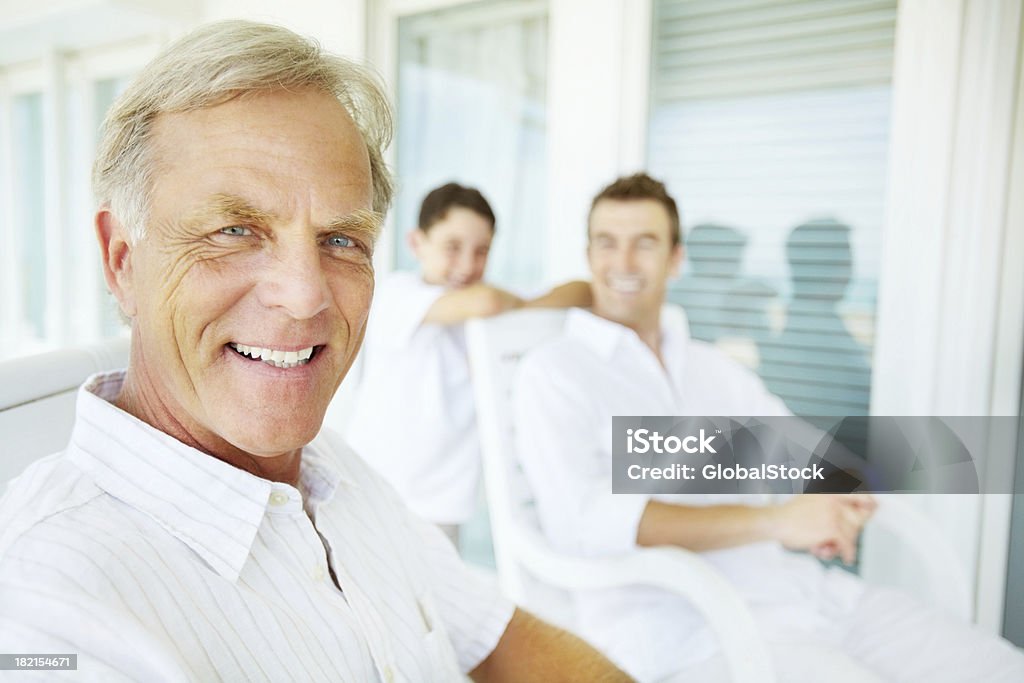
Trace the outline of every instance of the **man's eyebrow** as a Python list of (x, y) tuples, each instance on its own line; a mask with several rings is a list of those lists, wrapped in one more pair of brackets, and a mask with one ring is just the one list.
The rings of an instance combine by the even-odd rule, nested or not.
[(204, 204), (189, 212), (184, 216), (183, 221), (187, 224), (201, 225), (213, 218), (221, 218), (225, 217), (247, 223), (260, 224), (266, 224), (273, 219), (274, 215), (255, 207), (245, 200), (238, 196), (226, 194), (216, 194), (209, 197)]
[(337, 218), (327, 224), (326, 231), (341, 232), (363, 238), (371, 244), (376, 241), (383, 224), (383, 215), (375, 211), (367, 209), (359, 209), (346, 216)]
[[(203, 205), (186, 214), (183, 220), (186, 224), (202, 224), (213, 218), (228, 218), (242, 222), (256, 224), (268, 224), (275, 220), (275, 214), (257, 208), (244, 199), (235, 195), (225, 194), (216, 194), (209, 197)], [(383, 216), (378, 212), (366, 209), (359, 209), (348, 215), (330, 221), (324, 231), (353, 233), (372, 242), (377, 238), (383, 224)]]

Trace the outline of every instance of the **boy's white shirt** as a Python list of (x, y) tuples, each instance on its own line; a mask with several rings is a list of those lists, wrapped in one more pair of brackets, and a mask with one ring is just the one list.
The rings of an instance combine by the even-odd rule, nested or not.
[(426, 313), (446, 290), (443, 286), (427, 284), (418, 273), (394, 272), (377, 283), (363, 349), (364, 371), (347, 437), (354, 449), (396, 487), (409, 506), (424, 518), (439, 524), (462, 524), (475, 512), (480, 474), (480, 454), (463, 325), (422, 324)]

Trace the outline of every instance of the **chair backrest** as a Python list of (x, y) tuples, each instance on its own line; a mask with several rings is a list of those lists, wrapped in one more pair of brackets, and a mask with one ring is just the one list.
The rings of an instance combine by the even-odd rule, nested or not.
[(520, 603), (527, 602), (525, 577), (516, 556), (517, 545), (515, 539), (526, 519), (532, 498), (514, 453), (515, 434), (512, 410), (512, 395), (518, 362), (528, 351), (558, 335), (564, 326), (565, 311), (552, 309), (527, 309), (489, 318), (472, 320), (466, 325), (466, 337), (476, 403), (478, 432), (480, 437), (485, 491), (487, 496), (496, 564), (501, 588), (505, 594)]
[(127, 366), (129, 341), (125, 338), (113, 338), (95, 345), (64, 349), (0, 362), (0, 494), (7, 482), (36, 460), (63, 449), (67, 444), (74, 421), (76, 392), (78, 388), (88, 376), (94, 373)]

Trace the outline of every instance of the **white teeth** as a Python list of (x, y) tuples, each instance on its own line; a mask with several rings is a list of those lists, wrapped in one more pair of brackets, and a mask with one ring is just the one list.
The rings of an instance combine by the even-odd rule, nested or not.
[(613, 290), (625, 293), (634, 293), (640, 291), (643, 285), (643, 279), (638, 277), (622, 277), (610, 276), (607, 280), (608, 284)]
[(235, 343), (229, 345), (240, 353), (254, 359), (260, 360), (276, 367), (286, 369), (306, 364), (312, 356), (315, 346), (307, 347), (298, 351), (285, 351), (268, 348), (258, 347)]

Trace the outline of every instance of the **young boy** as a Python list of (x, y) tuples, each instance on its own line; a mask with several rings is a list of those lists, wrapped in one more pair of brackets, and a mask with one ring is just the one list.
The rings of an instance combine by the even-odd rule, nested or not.
[(480, 457), (473, 399), (462, 323), (470, 318), (494, 315), (523, 306), (552, 307), (587, 306), (590, 302), (590, 286), (584, 282), (567, 283), (534, 300), (526, 300), (482, 281), (496, 225), (494, 212), (478, 190), (451, 182), (428, 193), (421, 206), (418, 228), (409, 235), (409, 244), (420, 265), (420, 273), (397, 272), (377, 284), (364, 349), (366, 370), (347, 438), (356, 451), (389, 480), (415, 512), (442, 527), (457, 545), (458, 526), (468, 520), (475, 511), (480, 470)]

